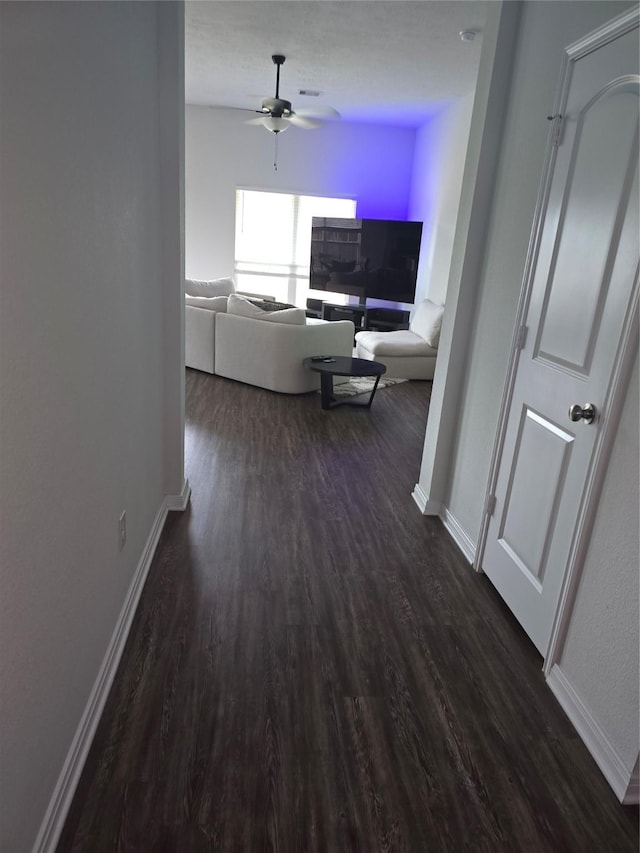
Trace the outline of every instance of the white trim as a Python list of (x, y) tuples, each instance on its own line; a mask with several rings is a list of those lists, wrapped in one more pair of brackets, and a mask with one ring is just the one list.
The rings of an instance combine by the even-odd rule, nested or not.
[(442, 521), (446, 529), (462, 552), (464, 556), (471, 565), (473, 565), (476, 552), (476, 548), (473, 541), (453, 514), (449, 511), (447, 507), (442, 507), (440, 515)]
[(640, 8), (635, 7), (619, 15), (592, 32), (568, 46), (566, 52), (571, 61), (575, 61), (602, 47), (615, 39), (624, 35), (640, 25)]
[(414, 487), (412, 494), (414, 500), (423, 515), (439, 515), (442, 508), (442, 503), (432, 500), (425, 494), (419, 482)]
[(188, 480), (184, 479), (181, 493), (178, 495), (169, 495), (165, 498), (164, 505), (168, 511), (182, 511), (186, 510), (190, 498), (191, 492), (190, 486)]
[(474, 561), (476, 552), (476, 545), (455, 517), (442, 503), (431, 500), (424, 492), (419, 483), (417, 482), (412, 493), (412, 497), (423, 515), (439, 516), (445, 528), (471, 565)]
[(546, 679), (549, 687), (565, 712), (619, 800), (624, 804), (638, 804), (638, 768), (629, 769), (587, 706), (570, 683), (558, 664), (552, 667)]
[(625, 794), (621, 801), (623, 805), (636, 805), (640, 804), (640, 771), (638, 761), (629, 780)]
[(181, 495), (166, 495), (155, 519), (127, 593), (106, 652), (49, 803), (31, 853), (54, 853), (57, 845), (100, 719), (120, 661), (139, 601), (167, 515), (170, 510), (185, 509), (189, 498), (190, 490), (188, 481), (184, 480)]

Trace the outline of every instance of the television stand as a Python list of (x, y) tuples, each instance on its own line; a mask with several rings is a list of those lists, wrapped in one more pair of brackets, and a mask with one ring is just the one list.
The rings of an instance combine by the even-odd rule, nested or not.
[(346, 305), (327, 303), (323, 303), (322, 310), (322, 319), (330, 321), (346, 320), (350, 320), (354, 323), (357, 332), (365, 328), (364, 322), (367, 314), (367, 310), (365, 306), (355, 305)]
[(353, 322), (357, 331), (367, 330), (384, 331), (393, 331), (409, 328), (410, 311), (374, 307), (368, 308), (362, 305), (336, 304), (323, 302), (320, 310), (315, 299), (313, 309), (308, 303), (307, 313), (309, 317), (311, 310), (314, 310), (312, 316), (318, 316), (325, 320), (334, 321), (347, 319)]
[(365, 318), (366, 329), (377, 331), (392, 331), (409, 329), (410, 312), (404, 310), (373, 307), (367, 310)]

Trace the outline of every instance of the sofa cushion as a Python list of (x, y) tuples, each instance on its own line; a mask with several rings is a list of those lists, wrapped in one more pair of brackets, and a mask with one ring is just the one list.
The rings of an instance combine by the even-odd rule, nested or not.
[(227, 296), (235, 291), (235, 285), (232, 277), (226, 277), (208, 281), (185, 279), (185, 293), (190, 296), (199, 297), (208, 297)]
[(276, 323), (280, 323), (292, 325), (299, 325), (304, 326), (306, 323), (306, 313), (304, 309), (296, 308), (265, 312), (265, 316), (259, 318)]
[(211, 297), (195, 296), (185, 295), (185, 304), (219, 312), (226, 312), (228, 296), (215, 296)]
[(290, 308), (282, 310), (270, 311), (266, 311), (261, 308), (250, 300), (236, 294), (230, 294), (227, 306), (227, 313), (245, 317), (278, 323), (283, 323), (295, 325), (305, 325), (306, 317), (306, 312), (300, 308)]
[(444, 305), (437, 305), (428, 299), (424, 299), (418, 306), (410, 322), (410, 330), (421, 337), (434, 349), (438, 348), (444, 309)]
[(438, 352), (421, 337), (410, 330), (398, 330), (386, 332), (366, 331), (358, 332), (355, 337), (357, 343), (363, 346), (376, 356), (435, 356)]

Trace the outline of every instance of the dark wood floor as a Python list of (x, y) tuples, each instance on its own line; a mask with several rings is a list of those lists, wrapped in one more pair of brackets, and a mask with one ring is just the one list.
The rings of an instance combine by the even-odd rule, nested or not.
[(153, 563), (123, 659), (57, 851), (167, 851), (339, 851), (638, 851), (638, 809), (621, 807), (543, 681), (540, 658), (483, 576), (473, 573), (436, 519), (421, 516), (410, 495), (418, 476), (431, 383), (411, 382), (379, 391), (370, 411), (343, 408), (323, 413), (318, 395), (284, 396), (187, 370), (187, 473), (193, 490), (190, 509), (170, 515)]

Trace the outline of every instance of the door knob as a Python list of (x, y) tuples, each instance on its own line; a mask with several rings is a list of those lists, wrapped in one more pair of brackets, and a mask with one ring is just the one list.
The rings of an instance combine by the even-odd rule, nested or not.
[(581, 420), (586, 424), (591, 424), (594, 420), (596, 416), (596, 411), (595, 407), (592, 403), (588, 403), (583, 406), (576, 404), (572, 405), (569, 410), (569, 417), (571, 421), (576, 422)]

